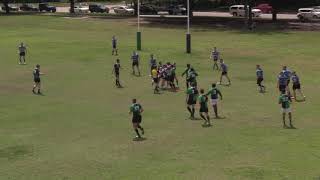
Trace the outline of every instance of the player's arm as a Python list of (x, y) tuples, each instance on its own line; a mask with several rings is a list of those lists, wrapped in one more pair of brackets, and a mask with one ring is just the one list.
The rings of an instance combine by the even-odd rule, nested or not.
[(217, 92), (220, 97), (222, 101), (223, 98), (222, 93), (218, 90), (217, 91)]
[(182, 77), (186, 74), (187, 70), (186, 70), (182, 73)]
[(131, 108), (130, 106), (129, 114), (132, 114), (133, 110), (132, 106)]
[(140, 107), (140, 113), (143, 113), (144, 111), (143, 107), (141, 105)]
[(281, 104), (282, 102), (282, 100), (280, 96), (279, 99), (278, 104)]

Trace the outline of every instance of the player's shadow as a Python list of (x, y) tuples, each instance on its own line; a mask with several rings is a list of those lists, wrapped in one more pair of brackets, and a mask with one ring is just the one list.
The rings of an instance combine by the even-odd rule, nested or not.
[(296, 99), (296, 102), (305, 102), (307, 100), (301, 99)]
[(139, 138), (133, 138), (133, 141), (138, 141), (138, 142), (147, 140), (147, 138), (143, 137)]
[(214, 119), (226, 119), (226, 117), (225, 116), (221, 117), (220, 116), (218, 117), (214, 117)]
[(294, 126), (288, 126), (284, 128), (287, 129), (293, 130), (298, 129)]
[(47, 96), (45, 94), (41, 93), (34, 93), (34, 95), (39, 96)]
[(200, 118), (194, 117), (196, 118), (189, 118), (188, 120), (196, 121), (200, 121), (204, 119)]
[(124, 86), (115, 86), (120, 89), (124, 88)]
[(212, 127), (211, 123), (210, 125), (206, 124), (202, 124), (203, 129), (204, 128), (208, 128)]

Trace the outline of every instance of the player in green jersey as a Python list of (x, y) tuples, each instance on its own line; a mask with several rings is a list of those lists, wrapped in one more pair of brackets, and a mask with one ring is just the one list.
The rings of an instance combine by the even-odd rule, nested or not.
[(211, 101), (214, 111), (216, 119), (217, 118), (219, 118), (218, 113), (218, 107), (217, 107), (219, 96), (220, 96), (221, 101), (222, 99), (222, 95), (219, 89), (217, 89), (215, 82), (214, 84), (213, 82), (212, 87), (206, 95), (206, 96), (210, 95), (211, 97)]
[(197, 99), (198, 91), (193, 83), (192, 83), (190, 88), (188, 88), (186, 92), (187, 96), (186, 98), (187, 108), (190, 113), (191, 114), (190, 119), (194, 119), (195, 110), (195, 106)]
[(144, 130), (141, 126), (142, 118), (141, 113), (144, 111), (141, 105), (137, 103), (137, 100), (135, 99), (132, 100), (132, 106), (131, 104), (129, 113), (133, 115), (132, 117), (132, 121), (133, 127), (137, 135), (136, 138), (141, 138), (141, 136), (138, 129), (140, 129), (142, 134), (144, 134)]
[(210, 119), (208, 112), (208, 104), (207, 106), (208, 101), (208, 97), (204, 94), (204, 90), (202, 88), (200, 91), (200, 96), (198, 98), (200, 106), (200, 110), (199, 111), (201, 118), (205, 120), (205, 124), (204, 122), (203, 126), (211, 126)]
[(283, 127), (286, 128), (287, 128), (286, 122), (285, 118), (286, 120), (286, 115), (287, 113), (289, 117), (290, 127), (293, 128), (295, 127), (292, 124), (292, 115), (290, 105), (291, 101), (292, 101), (289, 95), (286, 94), (286, 91), (282, 91), (282, 92), (279, 98), (279, 104), (281, 104), (282, 111), (283, 123)]

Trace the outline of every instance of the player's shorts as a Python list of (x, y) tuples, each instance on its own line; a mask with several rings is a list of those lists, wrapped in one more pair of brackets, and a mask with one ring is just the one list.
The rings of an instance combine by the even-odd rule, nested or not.
[(132, 119), (132, 123), (141, 123), (142, 119), (142, 116), (140, 115), (133, 115)]
[(34, 78), (34, 82), (36, 83), (40, 83), (41, 82), (40, 78)]
[(139, 62), (133, 61), (132, 64), (132, 66), (139, 66)]
[(264, 79), (262, 78), (257, 78), (257, 83), (259, 86)]
[(280, 92), (285, 91), (286, 91), (286, 87), (288, 86), (284, 85), (279, 85), (279, 90)]
[(208, 108), (206, 107), (200, 107), (200, 108), (199, 112), (202, 113), (208, 113)]
[(19, 55), (21, 56), (25, 56), (27, 54), (24, 52), (20, 52)]
[(211, 99), (211, 104), (213, 105), (217, 105), (218, 103), (218, 99)]
[(222, 74), (223, 75), (227, 75), (228, 74), (227, 71), (223, 71)]
[(282, 108), (281, 111), (283, 113), (291, 113), (291, 108)]
[(174, 76), (169, 76), (168, 79), (170, 82), (174, 82)]
[(300, 89), (301, 89), (301, 87), (300, 83), (296, 84), (293, 84), (293, 90)]
[(113, 49), (117, 49), (117, 47), (115, 44), (113, 45), (112, 46)]
[(187, 104), (190, 105), (195, 105), (196, 103), (196, 101), (192, 99), (188, 99), (188, 100)]
[(153, 82), (157, 84), (159, 82), (159, 78), (153, 78)]
[(214, 62), (217, 62), (219, 60), (217, 59), (219, 58), (215, 57), (213, 58)]

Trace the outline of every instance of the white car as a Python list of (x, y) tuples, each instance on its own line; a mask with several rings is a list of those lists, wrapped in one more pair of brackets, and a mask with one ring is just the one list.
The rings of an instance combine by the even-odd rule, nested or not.
[(308, 8), (300, 8), (298, 11), (297, 17), (302, 21), (305, 20), (309, 20), (320, 19), (320, 9)]
[(77, 13), (89, 13), (89, 6), (87, 6), (83, 4), (78, 4), (80, 5), (76, 5), (74, 8), (74, 12)]
[[(231, 15), (236, 16), (240, 16), (244, 17), (245, 15), (245, 5), (232, 5), (234, 6), (230, 6), (229, 11)], [(252, 12), (252, 16), (255, 17), (260, 17), (262, 13), (263, 12), (259, 9), (254, 9), (253, 7)]]
[(134, 9), (130, 8), (127, 6), (117, 6), (119, 7), (115, 7), (113, 8), (115, 13), (118, 14), (134, 14)]

